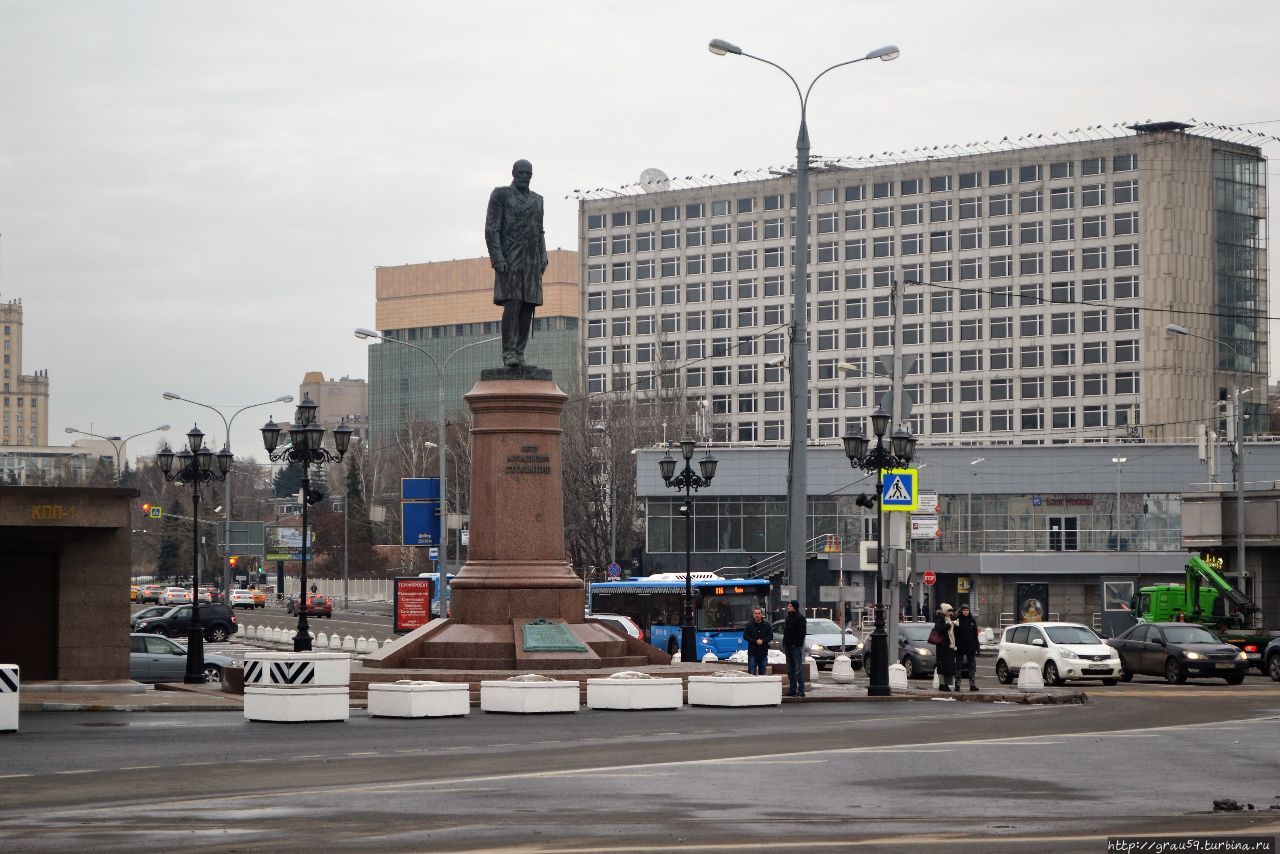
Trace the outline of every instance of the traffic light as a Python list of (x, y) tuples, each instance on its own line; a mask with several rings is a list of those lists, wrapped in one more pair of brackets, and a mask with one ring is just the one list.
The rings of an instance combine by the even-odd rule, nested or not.
[(141, 510), (144, 516), (145, 517), (149, 516), (151, 505), (150, 503), (143, 503), (141, 506)]
[(228, 558), (229, 566), (233, 569), (236, 567), (239, 557), (234, 555)]

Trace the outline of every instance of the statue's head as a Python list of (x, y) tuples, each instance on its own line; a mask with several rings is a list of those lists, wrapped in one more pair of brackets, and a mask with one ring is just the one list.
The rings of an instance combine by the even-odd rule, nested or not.
[(514, 183), (519, 190), (528, 190), (533, 172), (533, 168), (531, 162), (524, 159), (520, 159), (513, 163), (512, 172)]

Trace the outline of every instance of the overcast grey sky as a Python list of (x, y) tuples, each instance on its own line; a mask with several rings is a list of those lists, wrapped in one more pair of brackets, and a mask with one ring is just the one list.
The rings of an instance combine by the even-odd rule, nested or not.
[[(230, 408), (295, 392), (305, 371), (366, 377), (366, 345), (351, 336), (352, 327), (374, 324), (374, 266), (482, 256), (484, 209), (490, 187), (508, 182), (513, 159), (532, 159), (535, 189), (546, 197), (548, 245), (575, 248), (576, 202), (564, 197), (574, 189), (627, 184), (652, 165), (675, 175), (727, 174), (792, 161), (799, 105), (789, 83), (777, 71), (746, 59), (710, 55), (705, 42), (718, 35), (786, 67), (805, 83), (821, 69), (890, 42), (902, 47), (900, 60), (842, 68), (820, 81), (809, 106), (813, 151), (826, 156), (862, 154), (1138, 120), (1196, 119), (1280, 133), (1277, 63), (1280, 2), (803, 2), (429, 2), (0, 0), (0, 299), (22, 298), (26, 324), (25, 372), (48, 368), (51, 388), (50, 441), (62, 444), (66, 425), (124, 436), (167, 422), (177, 443), (194, 420), (220, 444), (222, 425), (211, 412), (160, 398), (163, 390)], [(233, 450), (263, 458), (257, 429), (270, 414), (283, 422), (293, 407), (277, 405), (243, 413), (232, 431)], [(152, 452), (148, 439), (135, 442), (129, 455)]]

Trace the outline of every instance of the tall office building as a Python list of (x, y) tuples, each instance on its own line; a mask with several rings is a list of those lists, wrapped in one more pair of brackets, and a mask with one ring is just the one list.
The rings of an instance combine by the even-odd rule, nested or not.
[(20, 298), (0, 304), (0, 324), (3, 333), (0, 338), (3, 342), (3, 395), (0, 401), (0, 445), (27, 446), (46, 446), (48, 442), (48, 413), (49, 383), (47, 369), (24, 375), (22, 368), (23, 338), (23, 308)]
[(318, 405), (317, 420), (326, 431), (331, 431), (344, 423), (354, 431), (353, 438), (366, 438), (368, 431), (368, 385), (365, 380), (346, 377), (326, 380), (323, 373), (318, 371), (310, 371), (305, 374), (299, 389), (299, 402), (307, 396)]
[[(809, 282), (809, 438), (834, 441), (850, 427), (865, 429), (867, 415), (891, 387), (877, 360), (893, 355), (893, 288), (901, 288), (905, 392), (912, 404), (910, 427), (926, 444), (1102, 442), (1123, 438), (1173, 439), (1195, 435), (1197, 425), (1225, 416), (1214, 403), (1230, 400), (1234, 388), (1245, 388), (1251, 433), (1266, 429), (1267, 325), (1265, 161), (1259, 149), (1189, 132), (1191, 126), (1169, 122), (1136, 126), (1122, 136), (902, 162), (821, 164), (811, 174)], [(760, 180), (587, 199), (580, 204), (583, 341), (587, 391), (643, 394), (658, 385), (679, 387), (710, 408), (716, 442), (788, 442), (787, 353), (792, 296), (794, 174)], [(1190, 337), (1168, 334), (1170, 322), (1187, 328)]]
[[(431, 358), (443, 369), (445, 416), (465, 408), (464, 396), (479, 380), (481, 368), (501, 368), (500, 334), (501, 307), (493, 304), (493, 272), (488, 257), (376, 268), (377, 330), (385, 336), (425, 349), (431, 357), (398, 343), (378, 342), (369, 347), (369, 395), (371, 444), (376, 448), (388, 444), (401, 426), (412, 419), (434, 423), (439, 376)], [(525, 361), (551, 370), (559, 387), (572, 394), (578, 389), (578, 253), (557, 249), (548, 252), (548, 267), (543, 276), (544, 304), (537, 310)]]

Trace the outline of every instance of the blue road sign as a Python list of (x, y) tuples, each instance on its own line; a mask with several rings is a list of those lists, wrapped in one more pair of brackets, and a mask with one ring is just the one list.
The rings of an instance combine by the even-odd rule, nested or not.
[(614, 562), (607, 567), (607, 573), (609, 578), (620, 578), (622, 573), (622, 568), (618, 563)]
[(402, 478), (402, 501), (438, 501), (440, 497), (440, 489), (439, 478)]
[(881, 503), (884, 511), (913, 511), (917, 509), (918, 501), (918, 471), (914, 469), (894, 469), (883, 472)]
[(402, 502), (402, 543), (406, 546), (437, 546), (441, 545), (440, 530), (440, 521), (437, 501)]

